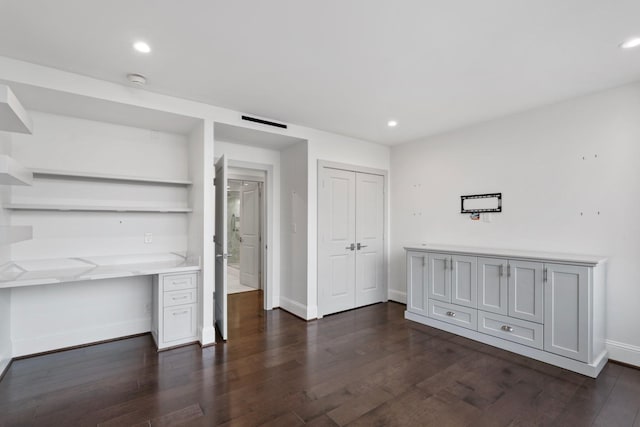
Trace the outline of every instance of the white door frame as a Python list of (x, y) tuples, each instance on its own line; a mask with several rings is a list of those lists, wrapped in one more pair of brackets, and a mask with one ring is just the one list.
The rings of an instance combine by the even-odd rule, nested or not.
[(273, 309), (276, 289), (274, 282), (274, 254), (272, 248), (274, 248), (274, 223), (275, 219), (274, 210), (274, 166), (271, 164), (266, 164), (233, 159), (229, 158), (228, 161), (229, 168), (238, 168), (255, 170), (264, 172), (265, 176), (264, 181), (261, 181), (259, 177), (249, 175), (231, 174), (232, 179), (240, 179), (263, 182), (262, 190), (261, 213), (262, 228), (261, 265), (262, 287), (264, 298), (264, 309), (269, 310)]
[[(386, 279), (384, 285), (384, 302), (388, 301), (389, 283), (390, 279), (389, 256), (389, 217), (388, 208), (389, 204), (388, 197), (389, 179), (387, 170), (373, 168), (350, 164), (324, 160), (318, 160), (317, 167), (317, 194), (320, 195), (322, 182), (322, 173), (325, 168), (364, 173), (383, 176), (384, 180), (383, 189), (384, 210), (383, 229), (383, 263), (385, 271), (383, 275)], [(322, 318), (323, 309), (319, 306), (322, 305), (320, 279), (316, 268), (317, 297), (318, 305), (318, 318)], [(323, 231), (317, 226), (317, 254), (316, 265), (319, 265), (320, 250), (321, 238), (320, 233)], [(317, 218), (320, 214), (320, 205), (319, 201), (320, 197), (318, 197), (317, 210)]]

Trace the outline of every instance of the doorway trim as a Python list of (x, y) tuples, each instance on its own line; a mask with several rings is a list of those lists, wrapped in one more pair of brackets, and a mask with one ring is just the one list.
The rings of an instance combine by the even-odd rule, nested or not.
[[(275, 219), (274, 210), (274, 166), (270, 164), (259, 163), (233, 159), (229, 159), (228, 164), (229, 168), (234, 168), (249, 169), (264, 172), (265, 176), (262, 191), (261, 221), (263, 222), (262, 233), (261, 257), (262, 273), (262, 280), (264, 300), (264, 310), (270, 310), (274, 308), (275, 293), (274, 264), (274, 223)], [(245, 176), (233, 174), (234, 177), (241, 177), (254, 181), (261, 181), (256, 177)]]
[[(389, 203), (389, 175), (388, 170), (374, 168), (351, 164), (318, 159), (317, 164), (317, 218), (320, 214), (320, 196), (322, 189), (322, 176), (324, 169), (335, 169), (383, 176), (383, 262), (384, 270), (383, 277), (385, 278), (383, 303), (388, 301), (390, 274), (389, 257), (390, 249), (389, 242), (390, 214), (388, 209)], [(323, 311), (321, 293), (321, 284), (318, 272), (318, 268), (316, 268), (316, 287), (318, 308), (317, 313), (317, 318), (323, 318)], [(316, 266), (320, 265), (321, 228), (317, 226), (317, 249)]]

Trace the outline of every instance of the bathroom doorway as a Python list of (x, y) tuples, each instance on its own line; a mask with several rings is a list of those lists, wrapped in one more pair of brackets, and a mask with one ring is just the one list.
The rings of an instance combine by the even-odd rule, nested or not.
[(228, 259), (227, 270), (228, 294), (261, 290), (263, 286), (262, 246), (263, 210), (263, 182), (252, 179), (237, 179), (229, 178), (227, 192), (227, 225)]

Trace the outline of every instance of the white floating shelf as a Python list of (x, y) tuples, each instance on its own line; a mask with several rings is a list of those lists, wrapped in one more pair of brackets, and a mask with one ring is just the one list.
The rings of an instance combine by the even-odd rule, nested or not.
[(126, 206), (106, 206), (84, 205), (67, 205), (45, 204), (11, 203), (13, 204), (4, 205), (6, 209), (19, 210), (61, 211), (74, 211), (97, 212), (146, 212), (169, 213), (187, 213), (192, 212), (193, 209), (181, 207), (162, 207), (154, 206), (146, 207), (142, 206), (138, 207)]
[(0, 226), (0, 245), (4, 245), (21, 241), (28, 240), (32, 239), (33, 233), (32, 226)]
[(4, 85), (0, 85), (0, 131), (4, 131), (11, 132), (31, 134), (32, 132), (32, 122), (27, 112), (8, 86)]
[(0, 155), (0, 185), (32, 185), (33, 177), (31, 171), (24, 167), (12, 158), (6, 155)]
[(192, 184), (192, 182), (187, 180), (180, 180), (157, 178), (153, 178), (133, 176), (124, 175), (106, 174), (84, 172), (66, 171), (37, 168), (30, 169), (34, 175), (46, 178), (47, 177), (53, 177), (86, 179), (102, 180), (132, 182), (150, 183), (187, 186)]

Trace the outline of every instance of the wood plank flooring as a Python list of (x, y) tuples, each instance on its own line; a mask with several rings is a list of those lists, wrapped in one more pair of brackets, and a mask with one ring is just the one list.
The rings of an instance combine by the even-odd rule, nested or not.
[(404, 306), (396, 303), (377, 304), (307, 323), (282, 310), (263, 312), (260, 291), (230, 295), (229, 341), (202, 350), (197, 344), (157, 354), (150, 335), (15, 361), (0, 384), (0, 426), (210, 426), (214, 425), (325, 426), (522, 426), (545, 425), (570, 426), (640, 426), (640, 371), (610, 363), (595, 380), (402, 319)]

